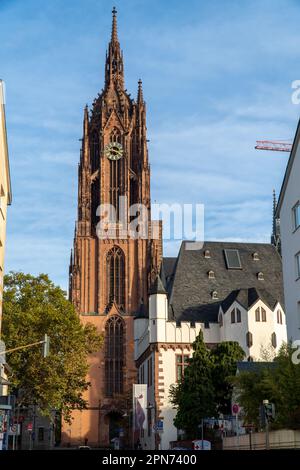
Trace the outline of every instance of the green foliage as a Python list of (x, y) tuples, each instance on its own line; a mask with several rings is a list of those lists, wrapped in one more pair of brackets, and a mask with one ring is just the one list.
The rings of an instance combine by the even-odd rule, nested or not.
[(13, 352), (7, 355), (7, 360), (12, 370), (12, 374), (10, 378), (14, 388), (21, 391), (23, 405), (36, 404), (44, 415), (49, 415), (51, 410), (55, 409), (61, 411), (65, 419), (70, 420), (70, 410), (83, 408), (87, 405), (83, 397), (83, 393), (89, 386), (86, 380), (86, 374), (88, 369), (87, 356), (100, 349), (103, 340), (93, 325), (87, 324), (83, 326), (71, 303), (66, 299), (64, 291), (50, 281), (47, 275), (41, 274), (36, 277), (18, 272), (5, 276), (4, 285), (2, 337), (6, 345), (6, 350), (42, 340), (46, 332), (50, 337), (50, 353), (47, 358), (43, 358), (40, 346)]
[(228, 408), (228, 403), (231, 397), (232, 387), (229, 377), (235, 373), (236, 367), (236, 362), (244, 358), (244, 352), (238, 344), (233, 342), (222, 343), (215, 348), (211, 350), (206, 347), (203, 338), (203, 334), (201, 331), (193, 345), (194, 353), (189, 365), (185, 370), (184, 379), (182, 382), (171, 387), (170, 392), (171, 402), (177, 410), (176, 417), (174, 421), (175, 426), (180, 429), (184, 429), (188, 434), (194, 436), (200, 423), (203, 418), (217, 416), (220, 411)]
[(266, 399), (275, 404), (276, 416), (274, 423), (272, 423), (272, 428), (283, 428), (300, 429), (300, 364), (294, 364), (292, 360), (292, 355), (294, 351), (290, 343), (282, 346), (272, 365), (273, 367), (262, 368), (256, 372), (248, 372), (240, 373), (233, 381), (238, 389), (238, 399), (245, 412), (245, 422), (259, 424), (259, 407), (264, 399)]
[(212, 375), (215, 393), (215, 399), (217, 411), (224, 414), (231, 414), (231, 408), (232, 384), (230, 380), (231, 376), (235, 375), (237, 362), (244, 360), (245, 354), (240, 345), (236, 342), (229, 341), (220, 343), (214, 348), (211, 350), (210, 355), (213, 365), (212, 370)]

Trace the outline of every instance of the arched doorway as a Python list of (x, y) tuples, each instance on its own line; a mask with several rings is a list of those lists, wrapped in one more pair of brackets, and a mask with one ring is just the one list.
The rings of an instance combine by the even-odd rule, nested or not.
[(123, 416), (120, 412), (116, 411), (111, 411), (107, 416), (108, 420), (109, 430), (109, 440), (111, 444), (112, 439), (122, 437), (121, 435), (120, 437), (120, 430), (122, 430), (124, 425), (124, 420)]

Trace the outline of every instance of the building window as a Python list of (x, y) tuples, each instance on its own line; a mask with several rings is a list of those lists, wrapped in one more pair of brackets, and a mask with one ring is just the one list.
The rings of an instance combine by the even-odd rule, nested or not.
[(261, 308), (261, 312), (262, 322), (266, 322), (267, 321), (266, 318), (266, 310), (263, 308)]
[(218, 300), (218, 293), (215, 291), (214, 290), (211, 294), (212, 301), (213, 300)]
[[(97, 214), (97, 210), (100, 204), (100, 195), (99, 182), (96, 178), (92, 183), (91, 188), (91, 213), (92, 225), (95, 229), (99, 220), (99, 216)], [(82, 208), (79, 208), (79, 213), (78, 215), (80, 220), (82, 220), (82, 217), (83, 213)]]
[[(110, 168), (110, 204), (115, 208), (116, 220), (117, 222), (119, 219), (119, 197), (124, 195), (124, 183), (125, 179), (124, 172), (124, 158), (117, 160), (109, 160)], [(121, 143), (121, 135), (118, 129), (114, 128), (110, 136), (110, 143)]]
[(189, 355), (179, 354), (177, 354), (176, 357), (176, 382), (181, 382), (184, 376), (184, 372), (189, 363)]
[(38, 441), (40, 442), (44, 441), (44, 427), (39, 427), (38, 430)]
[(140, 368), (140, 384), (144, 384), (145, 382), (145, 370), (144, 363)]
[(259, 261), (260, 260), (259, 255), (257, 252), (254, 252), (252, 256), (254, 261)]
[(256, 322), (260, 322), (260, 308), (257, 308), (255, 311), (255, 318)]
[(297, 279), (300, 278), (300, 252), (296, 254), (296, 269)]
[(153, 370), (152, 363), (152, 355), (148, 361), (147, 368), (148, 376), (148, 380), (147, 382), (149, 387), (152, 386), (152, 368)]
[(223, 325), (223, 316), (221, 312), (219, 315), (219, 324), (221, 328)]
[(293, 207), (293, 214), (294, 228), (295, 230), (299, 228), (300, 224), (300, 202), (296, 202), (298, 203)]
[(277, 346), (277, 339), (276, 334), (274, 331), (271, 336), (271, 342), (273, 347), (276, 348)]
[(214, 271), (209, 271), (208, 274), (208, 278), (211, 279), (215, 279), (215, 275)]
[(283, 324), (282, 312), (281, 310), (277, 310), (277, 323), (279, 324)]
[(235, 310), (234, 308), (231, 312), (231, 322), (232, 324), (235, 323)]
[(246, 337), (246, 343), (248, 348), (250, 348), (253, 344), (253, 336), (251, 332), (247, 332)]
[(121, 134), (118, 128), (117, 129), (116, 127), (112, 129), (110, 136), (110, 143), (117, 143), (121, 144), (122, 142)]
[(261, 272), (260, 271), (257, 275), (257, 277), (259, 281), (263, 281), (264, 279), (264, 274)]
[(242, 269), (241, 261), (239, 251), (236, 249), (225, 249), (224, 251), (226, 263), (227, 265), (227, 269)]
[(123, 320), (120, 316), (114, 315), (106, 321), (105, 332), (105, 386), (106, 396), (111, 397), (115, 394), (123, 394), (123, 377), (124, 357), (124, 347), (125, 341), (124, 328), (124, 324)]
[(124, 254), (122, 250), (118, 247), (113, 247), (108, 253), (106, 258), (107, 266), (108, 293), (108, 304), (111, 305), (115, 302), (117, 306), (121, 309), (123, 309), (125, 300), (124, 298), (125, 286), (125, 269)]
[(241, 313), (240, 309), (236, 308), (234, 308), (231, 312), (231, 321), (232, 325), (234, 323), (241, 323)]
[(205, 250), (204, 253), (204, 257), (207, 258), (211, 258), (210, 250)]

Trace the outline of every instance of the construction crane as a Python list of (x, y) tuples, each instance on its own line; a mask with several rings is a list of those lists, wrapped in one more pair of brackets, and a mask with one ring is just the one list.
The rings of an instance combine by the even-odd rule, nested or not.
[(291, 152), (292, 146), (292, 142), (290, 141), (281, 141), (261, 140), (257, 140), (256, 143), (255, 149), (262, 150), (278, 151), (283, 152)]

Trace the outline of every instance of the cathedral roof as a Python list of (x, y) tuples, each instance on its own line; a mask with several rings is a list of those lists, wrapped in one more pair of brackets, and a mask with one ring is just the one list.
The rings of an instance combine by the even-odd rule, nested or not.
[(186, 321), (217, 322), (219, 309), (221, 305), (225, 311), (235, 299), (248, 309), (259, 297), (264, 302), (273, 309), (278, 300), (283, 306), (283, 287), (281, 258), (273, 245), (260, 243), (210, 242), (205, 242), (201, 250), (189, 250), (185, 248), (187, 242), (183, 242), (177, 258), (163, 258), (162, 274), (169, 299), (169, 320)]

